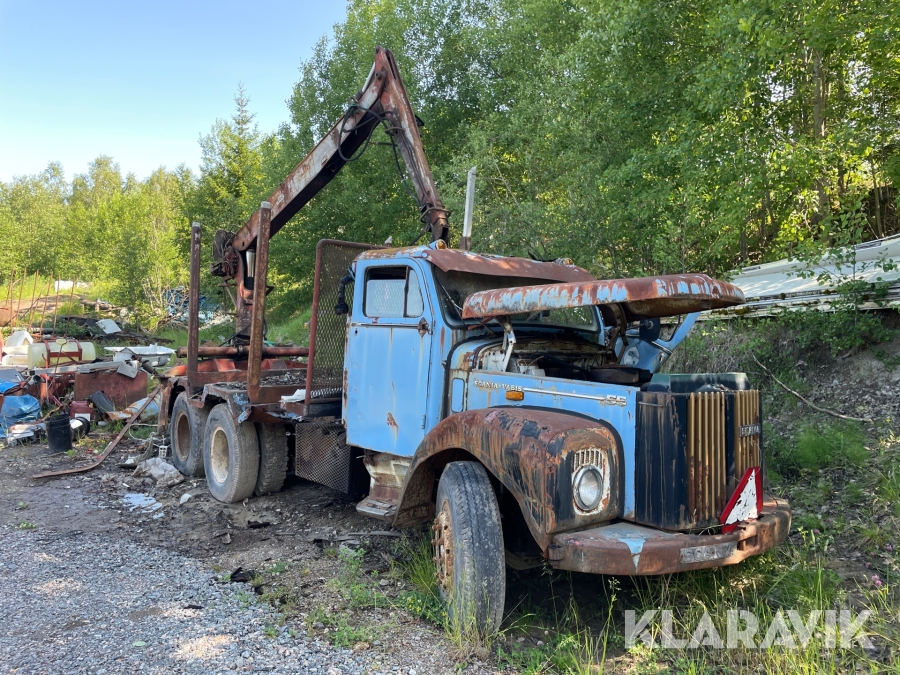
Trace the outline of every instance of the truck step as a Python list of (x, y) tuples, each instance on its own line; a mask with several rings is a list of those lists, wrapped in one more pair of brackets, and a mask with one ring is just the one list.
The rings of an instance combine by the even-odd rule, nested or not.
[(397, 507), (396, 503), (382, 501), (370, 498), (366, 498), (357, 504), (356, 509), (361, 514), (389, 522), (392, 521), (396, 513)]

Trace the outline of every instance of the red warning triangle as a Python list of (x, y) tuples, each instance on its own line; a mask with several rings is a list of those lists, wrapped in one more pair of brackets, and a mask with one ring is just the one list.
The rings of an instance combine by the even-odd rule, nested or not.
[(757, 519), (762, 509), (762, 484), (760, 467), (750, 467), (745, 472), (738, 484), (736, 489), (722, 513), (719, 520), (722, 525), (722, 533), (729, 533), (735, 530), (740, 522), (748, 520)]

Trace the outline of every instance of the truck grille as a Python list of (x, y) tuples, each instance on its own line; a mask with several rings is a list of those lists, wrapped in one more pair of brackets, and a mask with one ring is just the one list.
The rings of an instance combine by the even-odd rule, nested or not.
[(584, 448), (579, 450), (574, 453), (572, 471), (573, 476), (581, 467), (591, 465), (601, 467), (603, 466), (601, 455), (601, 449), (597, 448)]
[(726, 455), (725, 410), (726, 396), (724, 392), (695, 392), (690, 395), (687, 408), (688, 418), (687, 438), (688, 504), (691, 520), (698, 524), (717, 519), (725, 504), (726, 472)]
[[(740, 479), (748, 468), (761, 465), (761, 450), (760, 417), (759, 394), (758, 390), (747, 390), (734, 392), (734, 418), (735, 458), (735, 478)], [(741, 435), (742, 428), (748, 431), (758, 432)]]

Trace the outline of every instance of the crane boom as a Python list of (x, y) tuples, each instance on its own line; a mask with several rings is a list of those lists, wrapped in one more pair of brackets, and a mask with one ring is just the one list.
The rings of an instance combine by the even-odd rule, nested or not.
[[(327, 185), (366, 142), (379, 124), (384, 122), (404, 162), (415, 192), (425, 232), (430, 232), (432, 241), (449, 239), (448, 212), (440, 198), (422, 144), (417, 121), (391, 50), (378, 46), (376, 51), (374, 64), (361, 90), (352, 98), (344, 115), (280, 184), (267, 200), (271, 206), (270, 239), (320, 191)], [(236, 290), (237, 336), (246, 332), (252, 308), (256, 242), (260, 232), (260, 212), (256, 211), (235, 235), (222, 242), (212, 269), (214, 275), (234, 278)]]
[[(367, 140), (381, 121), (386, 120), (406, 166), (418, 199), (423, 222), (434, 240), (441, 239), (447, 241), (449, 235), (447, 218), (448, 214), (439, 197), (424, 151), (414, 113), (392, 53), (385, 48), (377, 47), (375, 62), (363, 87), (352, 100), (346, 113), (317, 144), (267, 199), (272, 206), (271, 236), (273, 236), (322, 189), (332, 180), (349, 159)], [(236, 252), (251, 249), (259, 233), (259, 213), (255, 212), (234, 237), (232, 245)]]

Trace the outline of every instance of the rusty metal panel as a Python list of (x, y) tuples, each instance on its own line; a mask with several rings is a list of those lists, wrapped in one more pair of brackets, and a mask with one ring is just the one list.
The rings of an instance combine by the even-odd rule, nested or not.
[(634, 509), (631, 515), (636, 523), (671, 530), (689, 529), (693, 524), (687, 507), (688, 473), (686, 454), (686, 419), (687, 395), (676, 396), (666, 393), (641, 391), (636, 396), (634, 463)]
[(726, 481), (725, 392), (698, 392), (691, 394), (688, 401), (687, 462), (689, 476), (688, 481), (688, 510), (692, 521), (699, 524), (718, 522), (718, 517), (725, 505), (726, 497), (725, 493)]
[[(322, 240), (317, 244), (312, 314), (310, 325), (309, 352), (306, 383), (307, 403), (312, 403), (316, 399), (333, 398), (342, 396), (343, 384), (344, 352), (348, 316), (335, 314), (340, 281), (361, 251), (377, 248), (371, 245), (333, 240)], [(348, 285), (345, 289), (347, 304), (352, 307), (353, 285)]]
[(123, 410), (133, 403), (147, 396), (148, 382), (148, 374), (141, 369), (133, 380), (114, 371), (98, 371), (86, 373), (76, 373), (74, 386), (75, 400), (82, 401), (95, 392), (102, 391), (116, 407), (117, 410)]
[[(407, 527), (432, 517), (434, 513), (433, 494), (436, 476), (447, 462), (475, 457), (505, 486), (520, 505), (524, 519), (537, 545), (546, 552), (554, 533), (592, 526), (621, 516), (625, 478), (622, 467), (623, 453), (614, 433), (602, 422), (563, 412), (537, 409), (489, 408), (458, 413), (447, 417), (429, 432), (413, 459), (405, 478), (394, 527)], [(577, 509), (573, 497), (573, 468), (596, 451), (604, 453), (603, 466), (608, 467), (609, 492), (596, 512), (584, 513)]]
[(476, 292), (468, 296), (463, 305), (463, 318), (479, 318), (594, 305), (615, 304), (621, 305), (628, 319), (661, 317), (689, 313), (741, 304), (744, 300), (741, 290), (732, 284), (714, 279), (702, 274), (685, 274), (664, 276), (519, 287)]
[(748, 468), (761, 466), (761, 426), (759, 392), (755, 390), (734, 392), (733, 404), (734, 408), (734, 435), (735, 443), (734, 460), (735, 466), (734, 475), (737, 479), (742, 476)]
[(590, 273), (568, 261), (561, 263), (536, 261), (522, 258), (487, 255), (446, 248), (428, 248), (422, 252), (426, 259), (444, 272), (452, 271), (506, 277), (521, 277), (560, 282), (588, 282), (596, 280)]
[(617, 523), (597, 528), (555, 535), (548, 554), (551, 565), (557, 569), (593, 573), (620, 575), (646, 575), (665, 574), (735, 564), (751, 556), (759, 555), (782, 542), (790, 531), (791, 513), (787, 502), (773, 498), (765, 498), (761, 519), (742, 524), (734, 533), (709, 535), (674, 533), (624, 522)]

